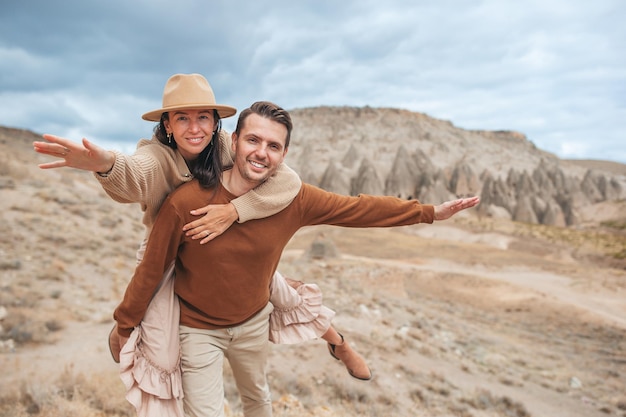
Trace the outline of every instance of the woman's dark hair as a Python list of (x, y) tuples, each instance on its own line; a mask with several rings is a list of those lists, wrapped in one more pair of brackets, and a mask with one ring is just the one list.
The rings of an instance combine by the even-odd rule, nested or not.
[[(216, 122), (216, 127), (212, 135), (211, 141), (198, 156), (195, 160), (187, 162), (192, 175), (197, 179), (202, 187), (209, 188), (213, 187), (219, 183), (222, 171), (220, 133), (221, 131), (221, 119), (215, 109), (213, 115)], [(154, 127), (154, 136), (163, 144), (173, 149), (177, 149), (177, 143), (173, 140), (169, 140), (167, 136), (164, 121), (169, 119), (169, 114), (165, 111), (161, 117), (159, 124)]]
[(177, 149), (177, 145), (175, 141), (168, 139), (166, 129), (164, 125), (164, 121), (169, 120), (169, 112), (164, 112), (161, 116), (158, 124), (154, 128), (153, 132), (155, 137), (163, 144), (173, 149)]

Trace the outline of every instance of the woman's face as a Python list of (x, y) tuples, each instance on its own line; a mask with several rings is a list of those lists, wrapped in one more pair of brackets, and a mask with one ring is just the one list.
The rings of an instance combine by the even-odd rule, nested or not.
[(170, 112), (168, 120), (163, 121), (167, 134), (172, 133), (178, 149), (182, 156), (188, 161), (194, 160), (210, 143), (216, 125), (213, 110), (191, 110), (187, 109)]

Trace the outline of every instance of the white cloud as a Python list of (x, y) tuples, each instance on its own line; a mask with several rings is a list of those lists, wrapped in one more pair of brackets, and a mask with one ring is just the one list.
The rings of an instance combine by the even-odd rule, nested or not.
[(209, 2), (202, 0), (182, 0), (175, 4), (158, 0), (91, 2), (64, 0), (60, 4), (33, 0), (6, 4), (0, 17), (0, 124), (77, 136), (81, 135), (112, 143), (134, 143), (151, 132), (152, 126), (140, 119), (141, 114), (159, 105), (164, 81), (175, 72), (201, 72), (211, 81), (219, 101), (242, 108), (259, 99), (271, 99), (288, 108), (327, 105), (399, 107), (446, 119), (461, 127), (473, 129), (508, 129), (522, 132), (539, 147), (564, 157), (616, 159), (626, 163), (626, 56), (622, 51), (626, 38), (626, 4), (619, 0), (602, 0), (508, 1), (484, 0), (478, 3), (450, 0), (434, 2), (386, 1), (275, 1), (271, 5), (252, 1)]

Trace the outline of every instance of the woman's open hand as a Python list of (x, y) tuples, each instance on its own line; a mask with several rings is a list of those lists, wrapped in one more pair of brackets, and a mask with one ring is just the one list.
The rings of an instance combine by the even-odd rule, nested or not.
[(38, 165), (42, 169), (47, 169), (63, 167), (68, 167), (95, 172), (108, 172), (113, 166), (115, 162), (115, 154), (96, 145), (83, 138), (81, 143), (77, 143), (67, 139), (57, 136), (44, 133), (43, 137), (47, 142), (38, 141), (33, 143), (34, 150), (38, 153), (60, 158), (52, 162), (45, 163)]
[(233, 204), (218, 204), (208, 205), (202, 208), (190, 211), (192, 215), (204, 215), (203, 217), (187, 224), (183, 227), (183, 231), (185, 231), (187, 236), (195, 240), (200, 239), (200, 244), (204, 244), (212, 240), (216, 237), (220, 235), (230, 227), (238, 218), (238, 214)]

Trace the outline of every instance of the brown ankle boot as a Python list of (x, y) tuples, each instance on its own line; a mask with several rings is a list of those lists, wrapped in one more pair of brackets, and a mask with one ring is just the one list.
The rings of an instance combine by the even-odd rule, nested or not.
[(363, 357), (353, 350), (344, 339), (343, 335), (339, 333), (343, 343), (337, 345), (328, 343), (329, 354), (336, 359), (342, 361), (346, 367), (350, 375), (355, 378), (361, 380), (369, 380), (372, 378), (372, 374)]

